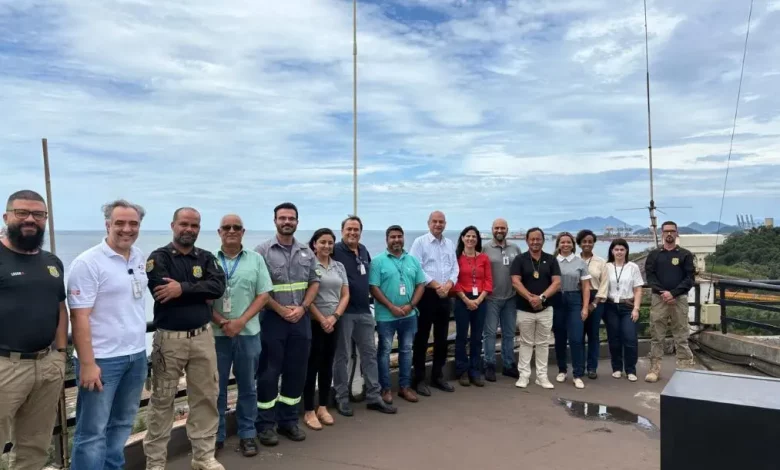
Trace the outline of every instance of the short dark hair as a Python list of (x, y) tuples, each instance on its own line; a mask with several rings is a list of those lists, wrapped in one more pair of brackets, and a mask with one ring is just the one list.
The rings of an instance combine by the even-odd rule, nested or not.
[(541, 228), (537, 227), (533, 227), (533, 228), (528, 229), (526, 233), (526, 239), (528, 239), (532, 233), (536, 232), (540, 232), (541, 233), (543, 238), (545, 238), (545, 236), (544, 232)]
[(354, 215), (349, 215), (348, 217), (343, 220), (341, 224), (341, 228), (342, 230), (344, 229), (347, 222), (352, 221), (357, 221), (359, 224), (361, 232), (363, 231), (363, 225), (361, 220), (358, 216)]
[[(315, 244), (322, 236), (329, 235), (333, 238), (334, 242), (337, 240), (332, 230), (328, 228), (321, 228), (316, 230), (312, 236), (309, 242), (309, 246), (313, 253), (315, 250)], [(331, 255), (332, 257), (332, 252)]]
[(621, 246), (625, 247), (626, 251), (626, 260), (627, 262), (629, 257), (630, 251), (629, 246), (626, 240), (622, 238), (617, 238), (612, 241), (609, 247), (608, 256), (608, 262), (614, 263), (615, 259), (612, 251), (615, 246)]
[(276, 218), (279, 210), (286, 209), (294, 210), (296, 215), (295, 215), (297, 220), (298, 216), (298, 210), (294, 203), (289, 202), (285, 202), (278, 205), (274, 208), (274, 218)]
[(573, 245), (572, 254), (576, 253), (576, 244), (575, 237), (569, 232), (564, 231), (564, 232), (559, 233), (556, 237), (555, 248), (556, 254), (559, 254), (559, 247), (560, 241), (563, 237), (567, 237), (571, 239)]
[(388, 238), (390, 233), (394, 231), (397, 231), (404, 235), (404, 231), (400, 225), (392, 225), (387, 228), (386, 233), (386, 239)]
[(192, 211), (196, 213), (200, 216), (200, 212), (195, 209), (191, 207), (180, 207), (174, 211), (173, 217), (173, 221), (175, 222), (182, 211)]
[(663, 231), (663, 227), (667, 225), (671, 225), (675, 227), (675, 230), (679, 229), (678, 228), (677, 224), (675, 222), (671, 221), (666, 221), (661, 224), (661, 228)]
[(576, 244), (581, 246), (581, 244), (584, 239), (585, 238), (589, 236), (593, 237), (594, 243), (597, 241), (597, 237), (595, 233), (592, 231), (588, 229), (583, 229), (578, 232), (576, 236)]
[(465, 248), (465, 244), (462, 239), (469, 231), (474, 231), (476, 235), (477, 239), (477, 243), (475, 248), (477, 252), (482, 252), (482, 244), (481, 235), (476, 226), (470, 225), (462, 230), (458, 239), (456, 251), (456, 255), (459, 259)]
[(10, 195), (7, 201), (7, 209), (11, 208), (13, 202), (17, 200), (25, 200), (39, 202), (46, 204), (46, 202), (42, 196), (38, 193), (34, 191), (30, 190), (20, 190)]

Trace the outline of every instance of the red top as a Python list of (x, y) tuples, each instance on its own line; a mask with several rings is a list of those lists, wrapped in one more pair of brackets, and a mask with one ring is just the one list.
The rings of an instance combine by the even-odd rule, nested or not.
[(484, 291), (491, 293), (493, 289), (493, 284), (490, 258), (485, 253), (480, 253), (475, 257), (470, 257), (463, 254), (458, 258), (459, 272), (457, 284), (452, 289), (453, 292), (462, 292), (468, 295), (472, 295), (472, 288), (476, 285), (479, 295)]

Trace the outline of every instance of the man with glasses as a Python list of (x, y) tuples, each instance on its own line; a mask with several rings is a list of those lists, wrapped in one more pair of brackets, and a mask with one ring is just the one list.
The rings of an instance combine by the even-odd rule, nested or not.
[(687, 368), (693, 364), (693, 356), (688, 343), (689, 332), (688, 319), (688, 293), (695, 283), (695, 271), (693, 253), (677, 245), (678, 230), (675, 222), (667, 221), (662, 224), (663, 246), (651, 252), (646, 259), (645, 265), (646, 279), (652, 290), (650, 315), (651, 341), (651, 369), (645, 378), (646, 382), (657, 382), (660, 377), (665, 337), (669, 328), (674, 338), (678, 368)]
[(37, 470), (44, 467), (47, 461), (52, 429), (55, 423), (58, 401), (64, 378), (68, 327), (63, 263), (54, 255), (41, 249), (48, 215), (44, 199), (35, 191), (23, 190), (9, 196), (3, 218), (6, 228), (6, 236), (0, 240), (0, 349), (0, 442), (0, 446), (5, 446), (12, 431), (17, 470)]
[(231, 368), (236, 379), (238, 394), (236, 409), (240, 450), (245, 457), (257, 456), (255, 420), (257, 416), (257, 394), (255, 378), (261, 352), (260, 321), (257, 315), (267, 302), (272, 288), (271, 280), (264, 259), (256, 252), (244, 249), (242, 242), (245, 231), (240, 216), (230, 214), (222, 218), (218, 232), (222, 242), (217, 257), (225, 273), (227, 285), (223, 297), (213, 303), (213, 321), (219, 376), (219, 396), (218, 400), (219, 420), (216, 447), (217, 451), (223, 448), (226, 437), (225, 416), (227, 405), (227, 389)]
[[(278, 444), (278, 433), (293, 441), (303, 441), (307, 437), (298, 425), (298, 410), (305, 384), (311, 339), (311, 323), (308, 309), (317, 296), (320, 280), (315, 256), (307, 245), (296, 240), (294, 236), (298, 223), (298, 211), (295, 205), (289, 202), (278, 205), (274, 210), (274, 221), (277, 232), (273, 238), (259, 245), (255, 250), (265, 258), (273, 285), (273, 291), (264, 311), (262, 322), (262, 354), (257, 376), (257, 406), (258, 410), (256, 424), (261, 444), (271, 446)], [(281, 389), (278, 383), (281, 376)]]

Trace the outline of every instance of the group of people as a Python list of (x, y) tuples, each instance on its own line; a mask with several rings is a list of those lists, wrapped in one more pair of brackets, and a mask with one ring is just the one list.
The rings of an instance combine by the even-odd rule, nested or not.
[[(492, 224), (492, 239), (484, 243), (476, 226), (466, 227), (455, 242), (444, 236), (446, 217), (434, 211), (428, 219), (429, 233), (415, 239), (407, 252), (403, 227), (394, 224), (386, 230), (387, 249), (373, 258), (361, 241), (363, 222), (355, 215), (342, 221), (340, 241), (331, 229), (318, 229), (306, 244), (295, 238), (299, 210), (289, 202), (274, 208), (275, 236), (252, 250), (243, 246), (245, 228), (239, 215), (224, 215), (217, 230), (222, 245), (215, 254), (195, 246), (202, 225), (199, 211), (187, 207), (176, 210), (171, 223), (173, 241), (146, 256), (135, 245), (145, 213), (142, 207), (121, 199), (103, 206), (107, 237), (72, 261), (66, 286), (62, 261), (41, 249), (48, 215), (44, 199), (35, 191), (23, 190), (10, 195), (3, 218), (7, 228), (0, 250), (0, 396), (0, 445), (7, 441), (12, 428), (17, 470), (41, 469), (45, 463), (64, 375), (70, 315), (78, 386), (72, 465), (73, 469), (123, 469), (125, 443), (131, 432), (146, 382), (150, 395), (144, 446), (148, 470), (165, 469), (178, 389), (185, 373), (189, 411), (185, 428), (192, 445), (193, 470), (222, 470), (217, 454), (224, 447), (228, 384), (231, 371), (237, 383), (236, 413), (240, 450), (246, 457), (258, 454), (257, 441), (267, 446), (277, 445), (279, 434), (295, 442), (307, 437), (299, 425), (299, 405), (304, 402), (303, 424), (316, 431), (335, 422), (327, 407), (333, 394), (338, 415), (352, 416), (347, 366), (352, 342), (356, 343), (365, 384), (367, 409), (394, 415), (390, 360), (394, 339), (398, 345), (398, 397), (413, 403), (432, 393), (429, 386), (448, 393), (456, 390), (444, 377), (451, 312), (456, 322), (455, 369), (460, 385), (481, 387), (496, 380), (496, 335), (500, 325), (502, 374), (516, 379), (516, 387), (529, 386), (532, 354), (536, 351), (536, 384), (546, 389), (554, 388), (547, 374), (549, 342), (554, 333), (559, 382), (566, 382), (569, 344), (574, 387), (584, 388), (583, 377), (597, 378), (600, 319), (606, 322), (614, 377), (636, 381), (637, 345), (636, 327), (644, 282), (638, 266), (628, 260), (629, 248), (625, 240), (613, 240), (607, 261), (592, 253), (597, 237), (591, 230), (557, 235), (555, 254), (543, 252), (544, 232), (536, 227), (526, 232), (527, 251), (507, 240), (508, 226), (502, 218)], [(678, 363), (690, 363), (692, 356), (687, 344), (687, 294), (693, 283), (693, 254), (678, 246), (676, 224), (663, 223), (664, 246), (650, 253), (646, 263), (647, 284), (652, 288), (650, 382), (659, 380), (662, 342), (670, 325), (676, 342)], [(154, 297), (154, 334), (151, 356), (151, 380), (147, 379), (145, 298)], [(434, 337), (432, 370), (426, 382), (426, 359), (431, 329)], [(515, 363), (514, 336), (519, 327), (520, 353)]]

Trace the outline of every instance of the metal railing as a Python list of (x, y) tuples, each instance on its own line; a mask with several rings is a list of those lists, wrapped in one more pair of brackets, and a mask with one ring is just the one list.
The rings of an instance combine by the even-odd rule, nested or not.
[[(716, 282), (719, 303), (721, 311), (721, 330), (723, 334), (728, 334), (729, 325), (734, 325), (757, 328), (775, 334), (780, 334), (780, 280), (766, 280), (750, 281), (721, 279)], [(731, 316), (729, 316), (728, 306), (748, 308), (773, 313), (778, 315), (771, 315), (773, 320), (777, 320), (779, 324), (774, 324)], [(758, 291), (765, 294), (751, 294), (746, 291)], [(743, 295), (728, 295), (728, 293), (737, 293)]]

